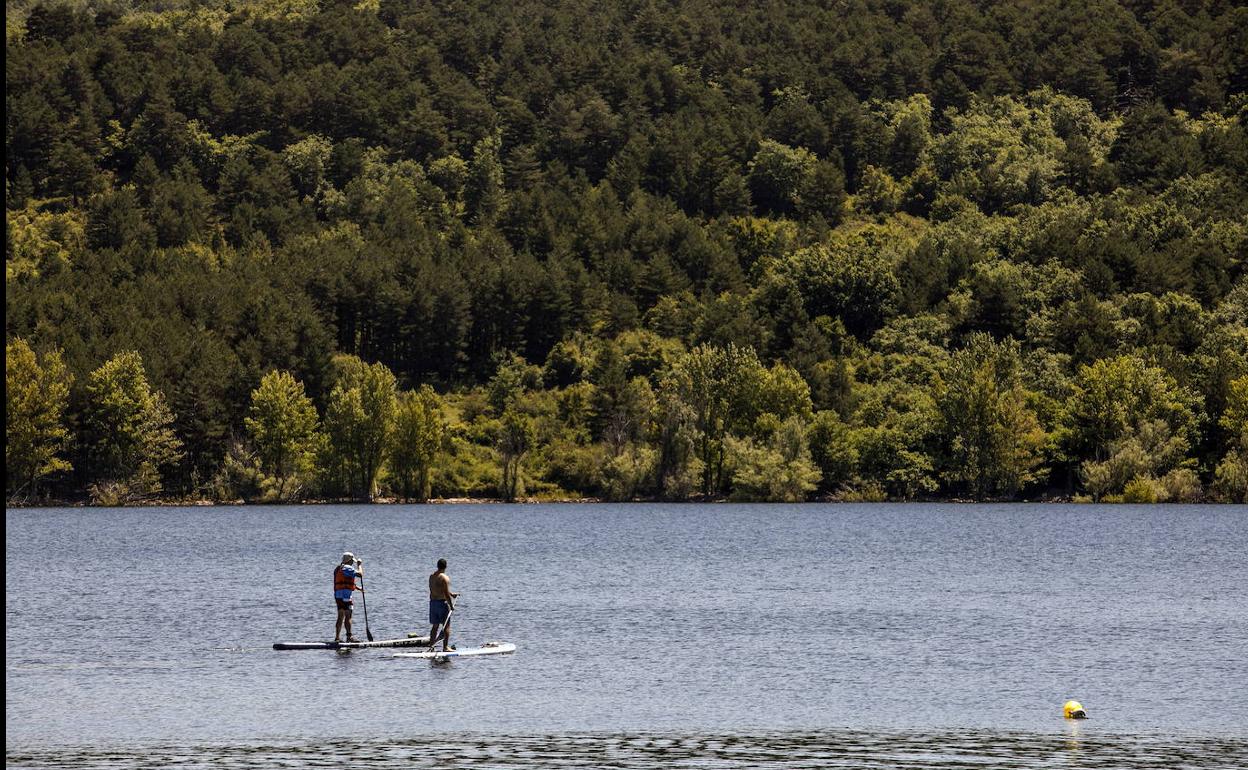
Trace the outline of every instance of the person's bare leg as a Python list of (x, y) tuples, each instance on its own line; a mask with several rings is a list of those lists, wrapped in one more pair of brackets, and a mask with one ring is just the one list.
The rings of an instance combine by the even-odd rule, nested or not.
[(448, 618), (444, 625), (443, 632), (443, 651), (448, 651), (450, 644), (451, 621), (449, 617)]
[(345, 613), (344, 622), (348, 641), (359, 641), (354, 638), (352, 630), (352, 618), (353, 612), (351, 609), (347, 609), (343, 612)]
[(344, 612), (342, 608), (337, 608), (337, 614), (335, 635), (334, 642), (341, 642), (341, 633), (344, 622)]
[(438, 639), (438, 634), (441, 624), (435, 622), (432, 626), (429, 638), (429, 645), (430, 649), (436, 646)]

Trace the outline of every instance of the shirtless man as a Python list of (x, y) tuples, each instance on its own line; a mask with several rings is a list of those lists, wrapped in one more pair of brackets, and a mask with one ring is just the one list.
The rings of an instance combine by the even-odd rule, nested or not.
[(443, 651), (448, 651), (455, 648), (449, 644), (450, 626), (450, 615), (454, 608), (453, 600), (459, 595), (450, 591), (450, 578), (445, 572), (447, 565), (446, 559), (439, 559), (437, 563), (437, 570), (429, 576), (430, 601), (429, 606), (429, 619), (432, 626), (429, 645), (431, 649), (436, 646), (438, 639), (439, 627), (443, 627)]

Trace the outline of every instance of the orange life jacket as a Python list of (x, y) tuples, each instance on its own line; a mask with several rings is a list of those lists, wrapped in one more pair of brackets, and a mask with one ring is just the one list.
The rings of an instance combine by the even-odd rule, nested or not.
[(334, 590), (349, 590), (353, 591), (356, 587), (354, 577), (347, 577), (343, 569), (343, 565), (339, 564), (334, 571)]

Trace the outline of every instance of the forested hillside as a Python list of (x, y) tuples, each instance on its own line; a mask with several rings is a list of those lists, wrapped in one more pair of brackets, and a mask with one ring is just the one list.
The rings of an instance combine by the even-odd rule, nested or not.
[(9, 500), (82, 499), (115, 504), (159, 498), (279, 500), (393, 497), (851, 499), (1067, 497), (1135, 501), (1248, 500), (1248, 8), (1214, 0), (819, 1), (385, 0), (353, 4), (320, 3), (10, 5), (6, 49), (6, 472)]

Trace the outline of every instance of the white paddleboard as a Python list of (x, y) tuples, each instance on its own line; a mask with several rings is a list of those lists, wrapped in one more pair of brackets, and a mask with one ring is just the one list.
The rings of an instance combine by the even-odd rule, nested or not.
[(448, 659), (462, 657), (470, 657), (513, 653), (516, 649), (516, 645), (512, 643), (500, 642), (488, 642), (479, 647), (456, 649), (448, 651), (432, 650), (417, 652), (405, 652), (395, 653), (394, 657), (402, 657), (432, 659)]
[(273, 645), (274, 650), (334, 650), (393, 647), (405, 647), (428, 646), (429, 639), (427, 635), (422, 637), (412, 637), (397, 639), (355, 642), (280, 642)]

